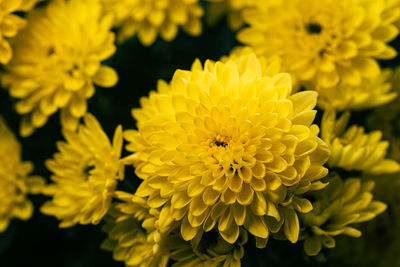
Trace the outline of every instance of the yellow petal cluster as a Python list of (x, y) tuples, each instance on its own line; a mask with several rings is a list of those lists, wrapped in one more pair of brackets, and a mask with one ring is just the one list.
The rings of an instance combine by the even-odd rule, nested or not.
[(393, 100), (399, 94), (396, 92), (391, 90), (392, 88), (391, 79), (393, 75), (393, 71), (390, 69), (384, 69), (378, 77), (370, 78), (363, 78), (361, 85), (357, 86), (342, 83), (334, 87), (321, 89), (319, 91), (319, 100), (318, 105), (326, 109), (333, 108), (337, 110), (347, 110), (352, 109), (354, 110), (363, 109), (380, 106)]
[(100, 64), (115, 52), (114, 35), (110, 30), (112, 23), (112, 16), (103, 17), (100, 3), (96, 0), (83, 1), (79, 0), (56, 0), (43, 7), (30, 13), (28, 17), (28, 26), (16, 36), (14, 50), (15, 56), (6, 68), (7, 73), (2, 76), (2, 85), (8, 88), (11, 96), (20, 99), (16, 105), (17, 112), (24, 115), (21, 124), (20, 134), (24, 136), (30, 135), (37, 128), (43, 126), (51, 115), (61, 109), (61, 122), (64, 128), (75, 130), (81, 117), (85, 114), (87, 107), (87, 99), (93, 96), (95, 91), (94, 84), (104, 87), (110, 87), (116, 84), (118, 78), (116, 72), (111, 68)]
[(169, 256), (170, 244), (163, 239), (156, 227), (158, 223), (159, 215), (159, 211), (155, 209), (151, 209), (146, 203), (145, 199), (120, 191), (115, 191), (117, 198), (122, 201), (113, 205), (106, 217), (106, 223), (102, 230), (108, 234), (107, 239), (101, 244), (101, 248), (113, 252), (113, 258), (118, 261), (123, 261), (127, 267), (146, 267), (151, 266), (166, 267), (168, 262)]
[[(299, 228), (297, 212), (309, 212), (312, 208), (311, 203), (302, 196), (306, 191), (321, 189), (325, 185), (318, 180), (327, 174), (327, 169), (322, 166), (330, 155), (326, 144), (318, 137), (319, 127), (313, 124), (317, 94), (311, 90), (291, 95), (292, 86), (289, 74), (280, 73), (273, 76), (264, 76), (262, 65), (254, 54), (243, 56), (235, 56), (223, 62), (206, 61), (203, 67), (197, 60), (190, 71), (177, 70), (169, 84), (160, 80), (157, 91), (141, 99), (141, 108), (132, 110), (139, 130), (127, 130), (124, 137), (130, 142), (125, 149), (134, 153), (125, 159), (127, 164), (132, 163), (136, 168), (136, 174), (143, 180), (136, 193), (139, 197), (146, 197), (149, 207), (161, 209), (161, 217), (170, 218), (180, 222), (183, 240), (190, 241), (201, 231), (208, 232), (216, 228), (226, 242), (233, 244), (239, 237), (239, 227), (243, 227), (258, 238), (258, 246), (264, 246), (271, 231), (277, 232), (282, 228), (290, 242), (297, 242)], [(160, 230), (168, 227), (169, 223), (159, 223)]]
[(202, 30), (201, 18), (203, 15), (203, 10), (198, 0), (101, 0), (107, 13), (112, 13), (115, 17), (114, 26), (119, 27), (118, 38), (121, 41), (128, 39), (137, 33), (138, 37), (142, 44), (147, 46), (152, 44), (156, 39), (159, 33), (164, 40), (169, 41), (173, 40), (177, 34), (180, 27), (187, 33), (196, 36), (200, 34)]
[(33, 210), (33, 206), (30, 200), (25, 197), (29, 193), (40, 193), (41, 190), (45, 182), (43, 178), (35, 176), (29, 176), (33, 169), (33, 166), (31, 162), (21, 162), (21, 147), (15, 136), (6, 125), (2, 117), (0, 117), (0, 200), (0, 233), (6, 230), (11, 219), (16, 218), (26, 220), (31, 217)]
[(239, 41), (254, 48), (257, 54), (264, 55), (276, 54), (283, 58), (283, 70), (293, 75), (295, 79), (312, 89), (330, 88), (342, 83), (354, 86), (361, 86), (363, 78), (372, 78), (378, 76), (380, 71), (377, 59), (390, 59), (396, 57), (396, 50), (387, 44), (398, 35), (399, 30), (393, 23), (399, 19), (400, 13), (391, 4), (389, 0), (323, 0), (288, 0), (275, 2), (270, 8), (249, 10), (244, 13), (245, 21), (251, 25), (238, 34)]
[(13, 53), (11, 46), (6, 38), (11, 38), (16, 36), (19, 30), (25, 27), (26, 21), (18, 15), (14, 14), (15, 12), (28, 11), (32, 8), (35, 3), (41, 0), (0, 0), (0, 64), (7, 64), (11, 60)]
[(169, 220), (169, 218), (161, 217), (160, 210), (152, 208), (148, 206), (145, 199), (122, 191), (116, 191), (115, 193), (120, 202), (114, 204), (106, 216), (106, 223), (103, 229), (108, 235), (107, 239), (102, 243), (102, 248), (113, 252), (113, 258), (118, 261), (123, 261), (128, 267), (167, 266), (171, 266), (176, 267), (181, 266), (213, 266), (217, 267), (221, 266), (240, 266), (240, 260), (244, 254), (244, 250), (243, 246), (247, 241), (247, 231), (241, 230), (238, 242), (234, 244), (229, 244), (220, 237), (216, 231), (205, 233), (200, 232), (191, 242), (183, 240), (179, 231), (179, 225), (175, 224), (165, 232), (159, 232), (158, 225), (164, 220)]
[(316, 200), (313, 204), (314, 209), (309, 213), (302, 215), (301, 221), (304, 226), (303, 233), (304, 245), (304, 249), (307, 254), (311, 256), (317, 255), (320, 251), (322, 247), (331, 248), (335, 247), (335, 241), (334, 236), (342, 235), (347, 235), (353, 237), (361, 237), (361, 232), (354, 228), (352, 224), (360, 223), (373, 219), (377, 215), (385, 211), (387, 205), (382, 202), (373, 200), (373, 196), (371, 192), (374, 186), (374, 181), (363, 182), (358, 178), (349, 178), (344, 181), (338, 176), (331, 180), (330, 184), (322, 191), (315, 193)]
[(209, 2), (207, 8), (206, 18), (209, 24), (215, 24), (223, 15), (227, 14), (227, 21), (231, 29), (235, 31), (244, 25), (243, 15), (242, 14), (244, 10), (257, 7), (258, 8), (266, 8), (271, 1), (267, 0), (263, 1), (255, 0), (208, 0)]
[(396, 172), (400, 170), (400, 164), (393, 160), (385, 158), (387, 153), (387, 149), (389, 145), (389, 141), (381, 141), (382, 135), (382, 131), (374, 131), (370, 133), (364, 133), (364, 128), (356, 125), (353, 125), (347, 129), (346, 128), (350, 113), (344, 113), (336, 122), (336, 115), (334, 111), (326, 111), (323, 116), (321, 129), (323, 139), (328, 145), (331, 151), (331, 155), (328, 161), (328, 167), (339, 167), (348, 170), (358, 170), (373, 174), (392, 173)]
[[(378, 129), (382, 131), (384, 138), (390, 141), (389, 154), (390, 157), (400, 162), (400, 139), (398, 134), (400, 131), (400, 125), (399, 121), (400, 113), (400, 97), (398, 96), (395, 100), (388, 104), (378, 108), (368, 118), (368, 126), (372, 129)], [(400, 93), (400, 67), (397, 67), (394, 71), (394, 73), (390, 80), (394, 92), (398, 94)]]
[(170, 241), (171, 249), (171, 259), (176, 262), (170, 266), (175, 267), (190, 267), (194, 266), (207, 267), (211, 266), (214, 267), (240, 267), (241, 263), (240, 261), (244, 254), (244, 244), (247, 243), (247, 232), (241, 228), (238, 240), (233, 245), (227, 242), (216, 232), (210, 232), (198, 235), (197, 237), (190, 242), (185, 241), (178, 235)]
[(55, 183), (47, 185), (43, 190), (44, 194), (52, 196), (52, 200), (48, 201), (41, 207), (41, 211), (45, 214), (54, 216), (61, 221), (60, 227), (69, 227), (78, 223), (83, 224), (98, 224), (110, 207), (114, 191), (117, 185), (117, 180), (123, 178), (123, 171), (120, 159), (123, 139), (122, 132), (122, 127), (118, 126), (115, 132), (112, 144), (93, 115), (87, 113), (84, 117), (84, 124), (80, 125), (77, 132), (67, 130), (63, 130), (63, 134), (67, 142), (60, 141), (56, 144), (59, 152), (55, 153), (53, 159), (46, 160), (46, 166), (53, 174), (50, 179)]

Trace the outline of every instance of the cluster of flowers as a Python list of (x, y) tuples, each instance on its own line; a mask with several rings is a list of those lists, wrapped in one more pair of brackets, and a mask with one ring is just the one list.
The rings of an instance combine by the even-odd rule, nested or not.
[[(200, 35), (203, 9), (198, 0), (54, 0), (33, 9), (25, 20), (13, 13), (31, 9), (38, 0), (0, 0), (0, 60), (6, 70), (1, 75), (2, 86), (8, 89), (11, 97), (17, 98), (16, 111), (23, 115), (19, 134), (26, 136), (43, 126), (51, 115), (59, 111), (64, 141), (57, 143), (58, 152), (45, 165), (53, 174), (49, 186), (39, 177), (28, 177), (33, 164), (21, 162), (19, 143), (0, 119), (0, 201), (0, 232), (5, 230), (11, 218), (28, 219), (33, 206), (26, 198), (27, 193), (42, 193), (52, 198), (41, 207), (42, 212), (60, 219), (60, 228), (80, 224), (97, 224), (103, 220), (108, 237), (101, 246), (113, 252), (114, 259), (125, 262), (127, 266), (185, 266), (239, 266), (249, 236), (254, 237), (257, 248), (265, 248), (270, 237), (295, 243), (301, 240), (308, 255), (317, 255), (323, 247), (332, 248), (338, 235), (361, 236), (353, 224), (370, 220), (385, 210), (387, 205), (373, 199), (372, 190), (375, 184), (360, 175), (400, 172), (400, 164), (386, 156), (389, 142), (383, 141), (381, 131), (366, 133), (362, 126), (348, 125), (350, 111), (380, 106), (396, 99), (400, 70), (381, 69), (376, 60), (395, 58), (396, 50), (388, 44), (398, 35), (400, 23), (400, 0), (394, 0), (304, 0), (267, 1), (241, 0), (211, 1), (206, 17), (211, 24), (226, 12), (232, 30), (239, 30), (237, 39), (247, 47), (239, 47), (218, 61), (194, 62), (190, 71), (177, 70), (170, 82), (159, 81), (157, 89), (141, 99), (141, 107), (132, 110), (138, 129), (124, 131), (118, 126), (111, 142), (93, 115), (87, 113), (87, 99), (95, 95), (95, 86), (112, 87), (117, 83), (118, 75), (105, 61), (116, 52), (114, 28), (120, 42), (136, 34), (143, 45), (151, 45), (159, 34), (165, 40), (172, 41), (180, 27), (191, 35)], [(136, 174), (142, 181), (136, 192), (125, 192), (116, 189), (126, 166), (134, 166)], [(313, 124), (317, 113), (316, 105), (323, 114), (320, 124)], [(129, 155), (121, 159), (124, 138)], [(342, 115), (337, 120), (336, 113), (343, 111)]]

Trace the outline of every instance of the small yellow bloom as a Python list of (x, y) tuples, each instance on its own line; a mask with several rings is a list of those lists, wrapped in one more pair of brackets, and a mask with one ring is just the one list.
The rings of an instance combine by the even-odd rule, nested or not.
[(118, 78), (116, 72), (111, 68), (100, 64), (115, 52), (114, 35), (110, 30), (112, 23), (112, 16), (103, 17), (100, 3), (95, 0), (82, 1), (78, 0), (54, 0), (47, 6), (31, 12), (28, 17), (28, 26), (18, 34), (15, 40), (15, 56), (6, 68), (7, 72), (2, 78), (3, 86), (8, 87), (11, 96), (20, 99), (16, 106), (17, 112), (24, 115), (22, 120), (20, 132), (24, 136), (30, 135), (36, 128), (43, 126), (52, 114), (61, 108), (61, 122), (64, 128), (75, 130), (81, 117), (85, 114), (87, 107), (86, 100), (94, 95), (95, 89), (93, 84), (105, 87), (110, 87), (116, 84)]
[(393, 173), (400, 170), (400, 165), (394, 160), (385, 158), (389, 144), (389, 141), (381, 141), (382, 133), (381, 131), (374, 131), (368, 134), (364, 133), (364, 128), (354, 125), (346, 130), (345, 131), (350, 113), (344, 113), (336, 122), (336, 115), (334, 111), (326, 111), (323, 116), (321, 130), (322, 128), (322, 138), (328, 145), (331, 151), (331, 155), (327, 164), (331, 167), (339, 167), (348, 170), (359, 170), (374, 174), (389, 173)]
[(238, 38), (242, 43), (252, 46), (258, 55), (280, 55), (283, 59), (283, 70), (289, 72), (297, 80), (311, 89), (318, 89), (334, 87), (340, 83), (349, 84), (353, 86), (360, 86), (364, 77), (368, 79), (378, 76), (380, 71), (377, 59), (390, 59), (396, 57), (396, 50), (387, 44), (398, 35), (399, 30), (393, 23), (399, 19), (400, 13), (397, 8), (393, 8), (389, 0), (327, 0), (323, 1), (317, 0), (287, 0), (277, 1), (270, 8), (249, 10), (244, 13), (244, 19), (251, 25), (239, 33)]
[(304, 249), (307, 254), (313, 256), (318, 254), (323, 246), (327, 248), (331, 248), (335, 247), (335, 241), (334, 236), (342, 235), (347, 235), (353, 237), (361, 237), (361, 232), (351, 226), (354, 224), (372, 220), (377, 215), (385, 211), (386, 205), (379, 201), (373, 201), (373, 196), (371, 192), (374, 186), (374, 182), (370, 181), (362, 183), (360, 179), (356, 178), (350, 178), (342, 181), (340, 177), (335, 177), (326, 188), (322, 191), (315, 193), (316, 200), (313, 204), (314, 210), (301, 216), (301, 221), (304, 226), (302, 233), (302, 238), (305, 239), (304, 244)]
[[(325, 185), (318, 181), (327, 174), (327, 169), (322, 166), (330, 154), (325, 143), (318, 137), (319, 127), (312, 124), (315, 116), (316, 92), (307, 91), (291, 95), (291, 80), (289, 75), (281, 73), (271, 76), (264, 75), (262, 64), (254, 54), (233, 57), (222, 62), (207, 61), (203, 68), (197, 60), (190, 71), (177, 70), (170, 84), (160, 81), (156, 92), (151, 92), (149, 97), (141, 98), (141, 108), (132, 110), (137, 122), (138, 130), (125, 131), (125, 137), (131, 143), (125, 148), (134, 153), (126, 158), (126, 163), (133, 163), (136, 168), (136, 173), (143, 181), (135, 194), (148, 198), (147, 203), (151, 208), (161, 208), (162, 217), (172, 218), (180, 222), (182, 238), (187, 241), (192, 240), (199, 232), (217, 229), (225, 241), (232, 244), (238, 239), (241, 225), (259, 239), (259, 246), (265, 245), (270, 231), (279, 231), (282, 224), (287, 238), (296, 243), (299, 230), (297, 212), (309, 212), (312, 208), (311, 203), (302, 196), (306, 191), (321, 189)], [(161, 230), (170, 224), (160, 223)]]
[(13, 54), (12, 49), (6, 38), (11, 38), (16, 36), (19, 30), (26, 26), (26, 22), (24, 19), (13, 13), (20, 11), (28, 11), (32, 8), (34, 4), (41, 0), (0, 0), (0, 63), (7, 64), (11, 59)]
[(319, 100), (318, 104), (325, 109), (333, 108), (337, 110), (345, 110), (354, 109), (352, 110), (364, 109), (379, 106), (387, 103), (395, 99), (398, 93), (392, 90), (391, 79), (393, 75), (393, 71), (390, 69), (384, 69), (378, 77), (370, 78), (363, 78), (361, 85), (357, 86), (342, 83), (334, 87), (328, 88), (321, 88), (319, 91)]
[(169, 260), (170, 240), (164, 240), (156, 228), (159, 216), (159, 211), (155, 209), (151, 209), (146, 203), (145, 199), (120, 191), (116, 191), (116, 196), (123, 202), (114, 204), (105, 218), (106, 223), (102, 230), (109, 234), (107, 238), (101, 245), (102, 249), (112, 251), (114, 260), (119, 261), (124, 261), (126, 266), (131, 267), (146, 267), (150, 266), (159, 267), (166, 267)]
[(31, 217), (33, 210), (33, 204), (25, 197), (29, 193), (40, 193), (41, 190), (45, 182), (43, 178), (36, 176), (29, 176), (33, 169), (33, 166), (31, 162), (21, 162), (21, 147), (15, 136), (6, 125), (1, 116), (0, 118), (0, 200), (0, 232), (3, 232), (8, 226), (11, 219), (16, 218), (26, 220)]
[(177, 34), (179, 26), (189, 34), (196, 36), (200, 34), (202, 30), (201, 18), (203, 15), (203, 10), (197, 0), (108, 0), (101, 0), (105, 8), (105, 12), (112, 13), (115, 17), (114, 25), (120, 28), (118, 34), (118, 39), (121, 41), (128, 39), (137, 33), (141, 43), (147, 46), (152, 44), (156, 40), (158, 33), (165, 41), (170, 41), (174, 39)]
[(61, 220), (60, 227), (70, 227), (77, 223), (84, 224), (98, 224), (110, 207), (113, 194), (116, 187), (118, 179), (123, 179), (123, 170), (120, 163), (120, 158), (122, 146), (122, 127), (118, 126), (115, 132), (112, 145), (93, 115), (87, 114), (84, 117), (85, 124), (80, 126), (77, 132), (67, 130), (63, 130), (63, 134), (67, 142), (58, 142), (57, 145), (59, 152), (55, 154), (53, 159), (46, 161), (46, 166), (53, 174), (51, 179), (54, 183), (47, 186), (43, 189), (44, 194), (54, 197), (53, 199), (47, 202), (42, 206), (41, 211), (48, 215), (52, 215)]

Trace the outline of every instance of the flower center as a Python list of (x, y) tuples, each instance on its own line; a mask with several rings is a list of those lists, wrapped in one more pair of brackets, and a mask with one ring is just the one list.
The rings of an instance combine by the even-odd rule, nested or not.
[(322, 31), (322, 26), (318, 23), (314, 22), (310, 22), (305, 25), (306, 31), (310, 34), (320, 34)]
[(230, 139), (229, 137), (221, 136), (222, 135), (217, 135), (215, 139), (211, 142), (211, 146), (216, 146), (222, 148), (226, 148), (229, 144), (229, 139)]

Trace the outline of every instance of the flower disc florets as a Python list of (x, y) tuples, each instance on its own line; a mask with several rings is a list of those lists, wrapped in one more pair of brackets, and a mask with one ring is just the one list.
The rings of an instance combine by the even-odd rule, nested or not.
[[(155, 208), (161, 207), (161, 218), (171, 218), (181, 222), (181, 234), (185, 240), (192, 240), (201, 229), (207, 232), (216, 228), (227, 242), (234, 243), (239, 235), (239, 227), (244, 226), (250, 233), (263, 240), (267, 240), (270, 229), (267, 220), (275, 223), (274, 231), (278, 231), (281, 225), (285, 223), (285, 233), (293, 243), (298, 239), (298, 221), (295, 209), (301, 212), (308, 212), (312, 207), (310, 201), (297, 197), (307, 191), (322, 187), (321, 182), (314, 182), (327, 174), (327, 170), (322, 165), (327, 159), (329, 153), (325, 144), (318, 137), (318, 127), (312, 124), (315, 114), (316, 92), (304, 92), (292, 95), (290, 75), (281, 73), (274, 76), (264, 76), (260, 62), (254, 54), (229, 59), (224, 63), (207, 61), (203, 68), (197, 60), (190, 71), (177, 70), (170, 84), (160, 81), (157, 92), (151, 92), (150, 97), (141, 99), (141, 109), (133, 109), (133, 115), (137, 120), (138, 130), (125, 131), (126, 138), (130, 143), (126, 148), (134, 153), (125, 160), (135, 165), (137, 175), (144, 180), (136, 192), (139, 196), (148, 197), (148, 206)], [(167, 226), (160, 222), (160, 229)]]

